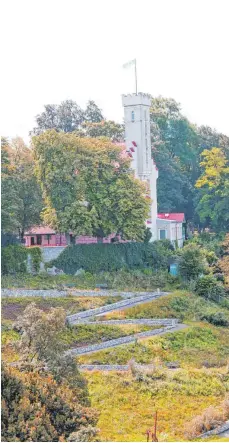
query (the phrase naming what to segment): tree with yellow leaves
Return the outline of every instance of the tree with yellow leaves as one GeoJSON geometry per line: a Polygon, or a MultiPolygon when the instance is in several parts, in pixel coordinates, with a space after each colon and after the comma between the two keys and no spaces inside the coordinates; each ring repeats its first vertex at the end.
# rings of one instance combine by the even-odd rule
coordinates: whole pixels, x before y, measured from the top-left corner
{"type": "Polygon", "coordinates": [[[200,189],[199,200],[197,207],[197,211],[200,217],[200,221],[213,228],[218,232],[221,231],[229,231],[229,163],[223,151],[219,148],[214,147],[210,150],[204,150],[201,155],[202,159],[200,163],[201,168],[203,168],[203,173],[197,181],[195,187],[200,189]]]}

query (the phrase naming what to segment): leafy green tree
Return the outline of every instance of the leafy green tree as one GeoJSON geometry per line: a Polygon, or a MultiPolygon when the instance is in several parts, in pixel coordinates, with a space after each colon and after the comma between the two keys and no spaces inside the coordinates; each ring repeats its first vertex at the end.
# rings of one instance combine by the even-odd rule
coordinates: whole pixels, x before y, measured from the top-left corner
{"type": "Polygon", "coordinates": [[[105,120],[102,113],[101,109],[98,107],[94,101],[89,101],[87,104],[86,111],[85,109],[84,117],[87,122],[96,123],[98,123],[105,120]]]}
{"type": "Polygon", "coordinates": [[[201,155],[203,160],[200,164],[202,168],[203,172],[196,183],[196,188],[200,189],[198,200],[197,211],[200,217],[200,220],[205,223],[206,226],[211,226],[217,230],[228,231],[229,227],[229,210],[228,212],[229,204],[229,163],[223,151],[219,148],[214,147],[210,150],[204,150],[201,155]]]}
{"type": "Polygon", "coordinates": [[[180,251],[179,264],[179,271],[181,276],[186,280],[193,280],[200,276],[204,272],[206,265],[206,261],[205,256],[203,252],[200,247],[194,244],[188,244],[180,251]]]}
{"type": "Polygon", "coordinates": [[[122,142],[124,138],[124,125],[108,120],[102,120],[104,121],[96,122],[89,122],[89,121],[84,123],[83,127],[85,131],[85,135],[89,137],[106,137],[112,141],[115,142],[122,142]]]}
{"type": "Polygon", "coordinates": [[[197,281],[195,290],[197,294],[203,297],[214,301],[219,302],[221,297],[225,296],[225,291],[223,285],[216,280],[213,275],[207,275],[200,277],[197,281]]]}
{"type": "Polygon", "coordinates": [[[40,215],[43,205],[41,190],[37,182],[34,172],[34,163],[31,149],[27,148],[22,139],[16,137],[10,144],[5,142],[2,144],[2,230],[4,233],[11,232],[18,233],[22,241],[23,239],[25,230],[40,222],[40,215]]]}
{"type": "Polygon", "coordinates": [[[221,149],[228,159],[229,159],[229,137],[224,134],[216,132],[216,131],[211,128],[207,126],[202,125],[202,126],[196,128],[196,129],[199,139],[200,150],[201,152],[206,149],[210,150],[211,149],[216,146],[221,149]]]}
{"type": "Polygon", "coordinates": [[[42,113],[37,115],[36,118],[37,127],[35,127],[31,133],[36,135],[40,134],[49,129],[54,129],[57,131],[72,132],[78,130],[84,120],[84,114],[83,110],[79,107],[75,101],[71,100],[65,100],[59,105],[50,105],[52,104],[44,105],[45,109],[42,113]]]}
{"type": "Polygon", "coordinates": [[[129,158],[123,156],[123,148],[105,139],[98,139],[80,138],[73,134],[58,133],[54,131],[49,131],[33,139],[35,156],[37,177],[42,187],[46,208],[43,214],[46,222],[62,232],[72,231],[76,235],[94,235],[100,237],[104,237],[112,233],[116,233],[127,239],[141,240],[144,236],[146,219],[149,211],[149,203],[145,196],[146,190],[144,184],[139,181],[129,172],[130,164],[129,158]]]}
{"type": "Polygon", "coordinates": [[[9,143],[6,138],[2,138],[1,141],[1,228],[4,233],[9,233],[16,232],[18,227],[18,220],[17,218],[18,206],[17,189],[15,185],[14,174],[14,169],[11,164],[9,151],[10,151],[9,143]]]}
{"type": "Polygon", "coordinates": [[[181,113],[180,106],[175,100],[161,97],[152,98],[151,111],[151,132],[153,144],[152,155],[159,169],[158,188],[158,195],[159,211],[166,212],[176,211],[179,212],[186,212],[186,219],[192,219],[194,212],[193,200],[194,188],[194,184],[198,176],[198,170],[199,168],[197,156],[198,152],[198,139],[195,128],[181,113]]]}

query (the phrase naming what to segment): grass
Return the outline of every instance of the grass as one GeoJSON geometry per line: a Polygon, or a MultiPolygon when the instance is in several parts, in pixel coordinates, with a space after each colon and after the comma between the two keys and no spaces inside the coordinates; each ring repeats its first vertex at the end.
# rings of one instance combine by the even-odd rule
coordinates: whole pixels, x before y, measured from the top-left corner
{"type": "Polygon", "coordinates": [[[121,270],[117,272],[105,272],[97,274],[93,274],[86,272],[78,276],[66,275],[59,275],[53,276],[44,274],[34,275],[27,274],[7,275],[2,275],[2,288],[44,289],[63,289],[70,284],[72,289],[74,288],[83,289],[95,289],[98,284],[106,284],[111,289],[123,291],[149,291],[154,290],[159,287],[168,290],[181,285],[178,280],[168,274],[168,272],[158,272],[154,274],[152,270],[149,269],[145,270],[133,270],[131,271],[121,270]]]}
{"type": "Polygon", "coordinates": [[[154,327],[143,326],[135,325],[120,325],[116,326],[104,325],[97,324],[99,325],[79,325],[68,328],[66,328],[65,333],[61,335],[61,338],[72,347],[75,347],[103,342],[104,341],[113,339],[149,330],[150,329],[154,329],[154,327]]]}
{"type": "MultiPolygon", "coordinates": [[[[217,405],[224,396],[224,388],[220,378],[213,374],[200,374],[199,385],[208,386],[208,393],[200,393],[196,389],[193,394],[188,389],[182,389],[192,384],[190,380],[194,378],[196,386],[199,374],[187,371],[183,375],[183,380],[179,382],[173,379],[174,387],[173,391],[169,390],[160,391],[161,380],[153,380],[154,392],[150,389],[152,385],[144,382],[140,382],[134,379],[131,373],[99,373],[95,371],[85,373],[88,383],[89,391],[93,406],[100,412],[100,416],[98,426],[100,430],[99,441],[146,441],[146,430],[153,427],[155,410],[158,410],[158,435],[159,441],[185,441],[184,433],[185,425],[195,416],[201,414],[203,410],[211,405],[217,405]],[[176,391],[176,388],[180,384],[182,388],[176,391]],[[220,386],[220,390],[216,389],[220,386]]],[[[225,369],[219,372],[224,373],[225,369]]]]}
{"type": "Polygon", "coordinates": [[[229,330],[224,328],[218,328],[199,323],[199,325],[192,325],[188,328],[178,332],[169,333],[163,336],[138,340],[137,343],[125,345],[114,348],[96,352],[79,357],[79,363],[100,364],[127,364],[131,359],[135,359],[139,363],[151,363],[157,356],[165,363],[178,361],[182,367],[195,367],[199,368],[203,366],[218,366],[226,364],[229,354],[229,330]]]}
{"type": "Polygon", "coordinates": [[[168,295],[149,302],[126,309],[106,314],[103,318],[115,319],[122,318],[178,318],[182,321],[196,321],[200,320],[203,314],[214,314],[220,311],[224,313],[225,317],[229,320],[229,309],[225,307],[209,301],[186,291],[179,291],[177,290],[168,295]]]}
{"type": "MultiPolygon", "coordinates": [[[[158,410],[158,441],[185,441],[185,427],[196,415],[200,415],[208,406],[217,406],[229,390],[229,374],[226,366],[229,355],[229,328],[216,326],[200,320],[203,313],[213,314],[221,311],[228,318],[229,309],[183,291],[175,291],[168,296],[121,311],[107,314],[105,318],[178,318],[189,326],[186,329],[161,336],[138,340],[136,343],[105,350],[79,357],[77,362],[99,364],[104,363],[124,364],[133,359],[140,363],[152,363],[157,359],[161,366],[154,374],[138,374],[134,375],[130,372],[85,372],[92,404],[100,413],[98,427],[100,431],[99,441],[146,441],[146,430],[153,426],[155,410],[158,410]],[[166,367],[168,362],[179,362],[180,368],[172,371],[166,367]]],[[[105,297],[23,298],[2,298],[3,323],[4,327],[2,332],[3,350],[3,358],[9,362],[14,361],[19,357],[12,348],[12,343],[18,339],[18,334],[10,328],[13,320],[20,314],[28,303],[35,301],[40,308],[46,310],[53,306],[62,306],[69,313],[100,306],[112,301],[105,297]]],[[[130,325],[113,326],[99,325],[85,325],[66,328],[66,333],[61,336],[70,346],[80,346],[84,344],[93,343],[140,331],[146,327],[130,325]]],[[[227,441],[227,438],[211,437],[205,441],[227,441]]],[[[113,297],[112,302],[117,300],[113,297]]]]}

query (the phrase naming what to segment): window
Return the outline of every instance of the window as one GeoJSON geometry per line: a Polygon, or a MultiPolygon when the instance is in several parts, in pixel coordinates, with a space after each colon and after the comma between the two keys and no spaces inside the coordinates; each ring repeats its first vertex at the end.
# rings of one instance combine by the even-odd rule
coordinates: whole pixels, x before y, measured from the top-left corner
{"type": "Polygon", "coordinates": [[[135,114],[133,110],[131,113],[131,121],[134,122],[135,120],[135,114]]]}
{"type": "Polygon", "coordinates": [[[164,230],[160,229],[160,240],[162,240],[166,239],[166,230],[164,230]]]}

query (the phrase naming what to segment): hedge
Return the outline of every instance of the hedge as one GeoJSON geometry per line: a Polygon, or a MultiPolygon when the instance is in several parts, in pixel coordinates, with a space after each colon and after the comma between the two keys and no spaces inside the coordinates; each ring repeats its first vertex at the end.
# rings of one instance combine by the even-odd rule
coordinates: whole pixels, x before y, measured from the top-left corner
{"type": "Polygon", "coordinates": [[[150,243],[144,243],[128,242],[130,243],[108,244],[72,245],[68,247],[61,253],[57,259],[53,260],[49,265],[53,265],[62,270],[67,274],[75,274],[77,270],[82,269],[91,272],[112,271],[116,271],[123,268],[130,269],[153,267],[155,270],[162,269],[166,269],[168,265],[168,257],[172,255],[172,251],[167,249],[160,242],[150,243]]]}
{"type": "Polygon", "coordinates": [[[39,271],[42,255],[40,247],[36,247],[28,249],[21,245],[12,245],[1,248],[1,258],[2,264],[1,271],[4,275],[8,274],[27,273],[27,259],[29,253],[31,255],[32,263],[35,272],[39,271]]]}

